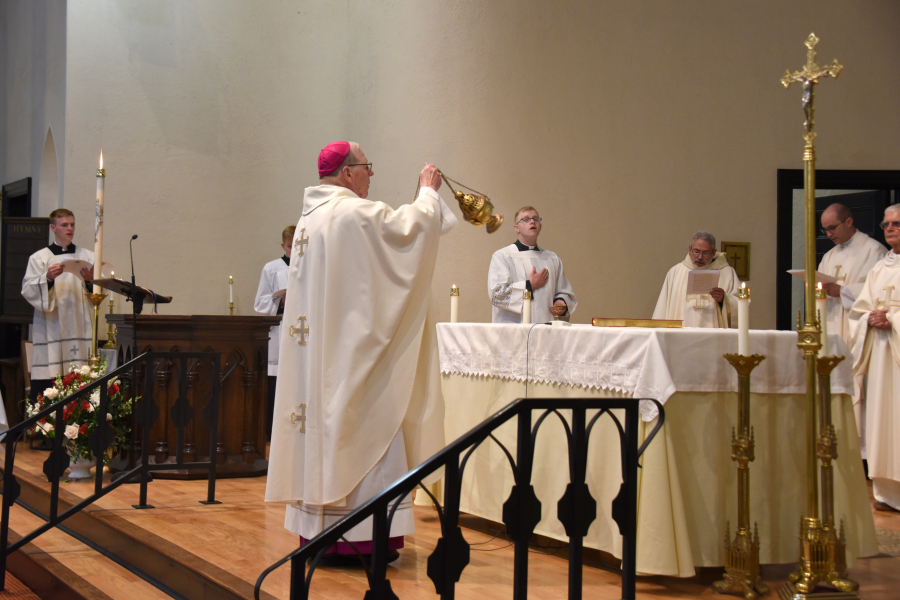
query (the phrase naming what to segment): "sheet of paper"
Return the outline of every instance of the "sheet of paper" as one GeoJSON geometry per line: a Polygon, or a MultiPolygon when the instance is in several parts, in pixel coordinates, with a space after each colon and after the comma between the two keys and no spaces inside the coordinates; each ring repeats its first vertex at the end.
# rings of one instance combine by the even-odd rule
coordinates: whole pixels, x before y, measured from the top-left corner
{"type": "MultiPolygon", "coordinates": [[[[837,278],[820,272],[816,271],[816,283],[833,283],[837,282],[837,278]]],[[[805,269],[792,269],[787,271],[787,272],[803,281],[807,280],[806,279],[806,274],[805,269]]]]}
{"type": "Polygon", "coordinates": [[[59,264],[63,266],[63,272],[66,272],[74,274],[79,277],[81,277],[80,271],[83,269],[92,267],[91,263],[87,261],[78,259],[68,259],[59,261],[59,264]]]}
{"type": "Polygon", "coordinates": [[[278,298],[276,297],[282,297],[286,295],[286,289],[282,289],[272,293],[272,297],[278,298]]]}
{"type": "Polygon", "coordinates": [[[718,286],[719,274],[719,270],[690,270],[687,285],[687,296],[696,295],[708,294],[712,289],[718,286]]]}

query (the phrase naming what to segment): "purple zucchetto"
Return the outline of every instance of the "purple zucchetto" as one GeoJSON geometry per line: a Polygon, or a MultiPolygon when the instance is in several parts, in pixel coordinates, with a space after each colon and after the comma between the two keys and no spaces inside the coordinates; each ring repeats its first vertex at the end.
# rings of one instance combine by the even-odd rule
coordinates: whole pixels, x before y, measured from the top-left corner
{"type": "Polygon", "coordinates": [[[350,144],[345,141],[336,141],[325,146],[321,151],[318,158],[318,162],[319,178],[325,177],[337,169],[346,158],[350,151],[350,144]]]}

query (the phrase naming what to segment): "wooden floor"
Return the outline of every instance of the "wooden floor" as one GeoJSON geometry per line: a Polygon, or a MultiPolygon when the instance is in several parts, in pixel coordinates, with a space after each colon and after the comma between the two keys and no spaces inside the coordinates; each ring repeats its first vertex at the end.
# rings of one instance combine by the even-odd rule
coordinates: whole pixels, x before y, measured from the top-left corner
{"type": "MultiPolygon", "coordinates": [[[[173,564],[204,567],[214,579],[235,590],[235,597],[252,598],[252,586],[263,569],[297,547],[297,537],[283,529],[284,507],[262,503],[266,478],[219,480],[216,492],[220,505],[200,505],[206,494],[206,481],[155,481],[150,484],[149,503],[157,508],[137,511],[131,507],[138,501],[138,485],[123,486],[89,509],[97,522],[133,534],[145,543],[166,552],[173,564]]],[[[142,599],[169,597],[130,572],[63,533],[55,530],[38,539],[29,550],[34,557],[80,575],[83,589],[97,593],[84,597],[142,599]]],[[[504,599],[512,597],[513,551],[499,525],[468,515],[461,520],[466,539],[472,545],[471,560],[457,587],[458,599],[504,599]]],[[[416,506],[417,534],[407,537],[400,559],[390,565],[388,574],[395,592],[402,599],[437,598],[426,572],[426,560],[434,548],[440,532],[436,512],[416,506]]],[[[566,549],[561,543],[546,540],[530,554],[529,599],[560,599],[566,597],[567,568],[566,549]]],[[[850,575],[860,582],[862,597],[871,600],[900,598],[900,555],[861,559],[850,575]]],[[[638,579],[638,598],[691,598],[715,596],[709,585],[721,576],[722,569],[701,569],[695,578],[643,577],[638,579]]],[[[362,598],[367,588],[364,572],[359,569],[318,569],[312,581],[311,598],[362,598]]],[[[585,598],[620,599],[620,577],[610,557],[591,552],[584,570],[585,598]]],[[[48,486],[40,471],[46,453],[29,451],[20,444],[17,456],[17,473],[21,481],[48,486]]],[[[285,566],[269,576],[263,589],[268,598],[288,598],[289,569],[285,566]]],[[[17,506],[11,517],[11,529],[22,535],[41,521],[17,506]]],[[[785,581],[793,565],[768,565],[763,568],[764,578],[773,588],[785,581]]],[[[875,513],[875,525],[900,536],[900,513],[875,513]]],[[[92,484],[68,481],[62,485],[65,496],[73,501],[90,493],[92,484]]]]}

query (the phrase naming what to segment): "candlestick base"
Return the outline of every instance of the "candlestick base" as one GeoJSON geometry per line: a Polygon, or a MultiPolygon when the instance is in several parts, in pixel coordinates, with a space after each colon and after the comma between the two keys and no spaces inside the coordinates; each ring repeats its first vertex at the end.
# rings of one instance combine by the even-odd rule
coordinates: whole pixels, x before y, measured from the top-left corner
{"type": "Polygon", "coordinates": [[[234,314],[234,304],[233,302],[229,302],[229,306],[230,316],[233,316],[234,314]]]}
{"type": "Polygon", "coordinates": [[[99,304],[106,298],[108,294],[102,293],[89,293],[85,292],[85,295],[91,303],[93,308],[91,315],[92,327],[92,338],[91,353],[89,357],[89,365],[93,368],[99,363],[98,338],[99,304]]]}

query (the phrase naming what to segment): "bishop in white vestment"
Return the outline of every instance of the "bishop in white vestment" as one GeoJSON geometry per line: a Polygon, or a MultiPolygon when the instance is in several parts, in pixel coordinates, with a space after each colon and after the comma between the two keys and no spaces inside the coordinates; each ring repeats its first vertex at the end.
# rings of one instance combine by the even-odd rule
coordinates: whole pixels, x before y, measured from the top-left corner
{"type": "MultiPolygon", "coordinates": [[[[263,267],[253,309],[258,313],[271,316],[283,314],[284,304],[284,298],[283,291],[286,289],[292,242],[296,226],[290,225],[283,230],[281,247],[284,253],[282,257],[269,262],[263,267]],[[279,292],[283,293],[275,296],[279,292]]],[[[267,374],[268,380],[267,434],[271,440],[271,429],[274,416],[274,402],[278,365],[281,325],[271,327],[268,348],[267,374]]]]}
{"type": "MultiPolygon", "coordinates": [[[[305,190],[302,214],[296,229],[287,285],[266,501],[287,503],[285,527],[309,540],[444,446],[443,412],[434,324],[426,317],[439,237],[458,222],[436,191],[442,182],[435,166],[428,164],[420,175],[421,190],[414,202],[394,210],[384,203],[366,199],[373,168],[357,145],[339,141],[324,148],[318,161],[322,184],[305,190]]],[[[402,546],[402,536],[415,530],[410,497],[404,498],[392,521],[390,550],[402,546]]],[[[344,536],[362,553],[371,551],[372,526],[370,518],[344,536]]],[[[329,551],[352,553],[347,544],[339,543],[329,551]]]]}
{"type": "Polygon", "coordinates": [[[735,271],[728,263],[724,253],[715,251],[715,238],[707,232],[701,231],[696,233],[689,247],[689,252],[682,262],[672,267],[667,273],[652,319],[683,320],[683,327],[723,328],[737,327],[737,294],[740,287],[740,281],[735,271]],[[718,285],[708,293],[688,295],[688,277],[691,270],[715,270],[719,272],[718,285]]]}
{"type": "Polygon", "coordinates": [[[514,243],[498,250],[492,256],[488,276],[488,291],[492,306],[492,323],[521,323],[526,283],[530,281],[533,294],[532,307],[532,323],[544,323],[552,320],[551,305],[567,307],[564,315],[572,315],[577,305],[577,300],[573,289],[565,275],[562,262],[555,252],[537,246],[537,239],[542,227],[542,221],[534,207],[527,206],[518,210],[514,217],[514,229],[518,236],[514,243]]]}
{"type": "Polygon", "coordinates": [[[900,204],[894,204],[886,210],[883,224],[890,223],[885,230],[886,241],[892,246],[892,251],[871,269],[850,314],[850,325],[855,375],[867,375],[867,406],[865,416],[865,433],[869,476],[873,481],[873,491],[877,510],[900,510],[900,204]]]}
{"type": "Polygon", "coordinates": [[[85,280],[92,279],[93,251],[75,246],[72,242],[75,226],[74,215],[66,209],[57,209],[50,214],[50,227],[55,237],[55,243],[31,255],[22,284],[22,295],[34,308],[32,332],[33,343],[32,384],[32,398],[49,386],[55,377],[66,372],[70,364],[81,366],[88,364],[92,344],[91,305],[85,295],[85,280]],[[77,273],[63,271],[63,262],[74,259],[85,261],[91,265],[77,273]]]}
{"type": "MultiPolygon", "coordinates": [[[[862,290],[867,274],[888,252],[884,246],[866,234],[855,229],[852,213],[846,206],[836,203],[826,208],[821,217],[822,229],[835,245],[823,257],[818,268],[819,272],[836,277],[838,282],[823,284],[826,294],[826,320],[828,334],[837,333],[849,346],[851,343],[849,321],[850,312],[854,302],[862,290]]],[[[864,431],[864,377],[858,375],[854,380],[854,390],[853,401],[862,455],[866,459],[866,451],[864,431]]]]}

